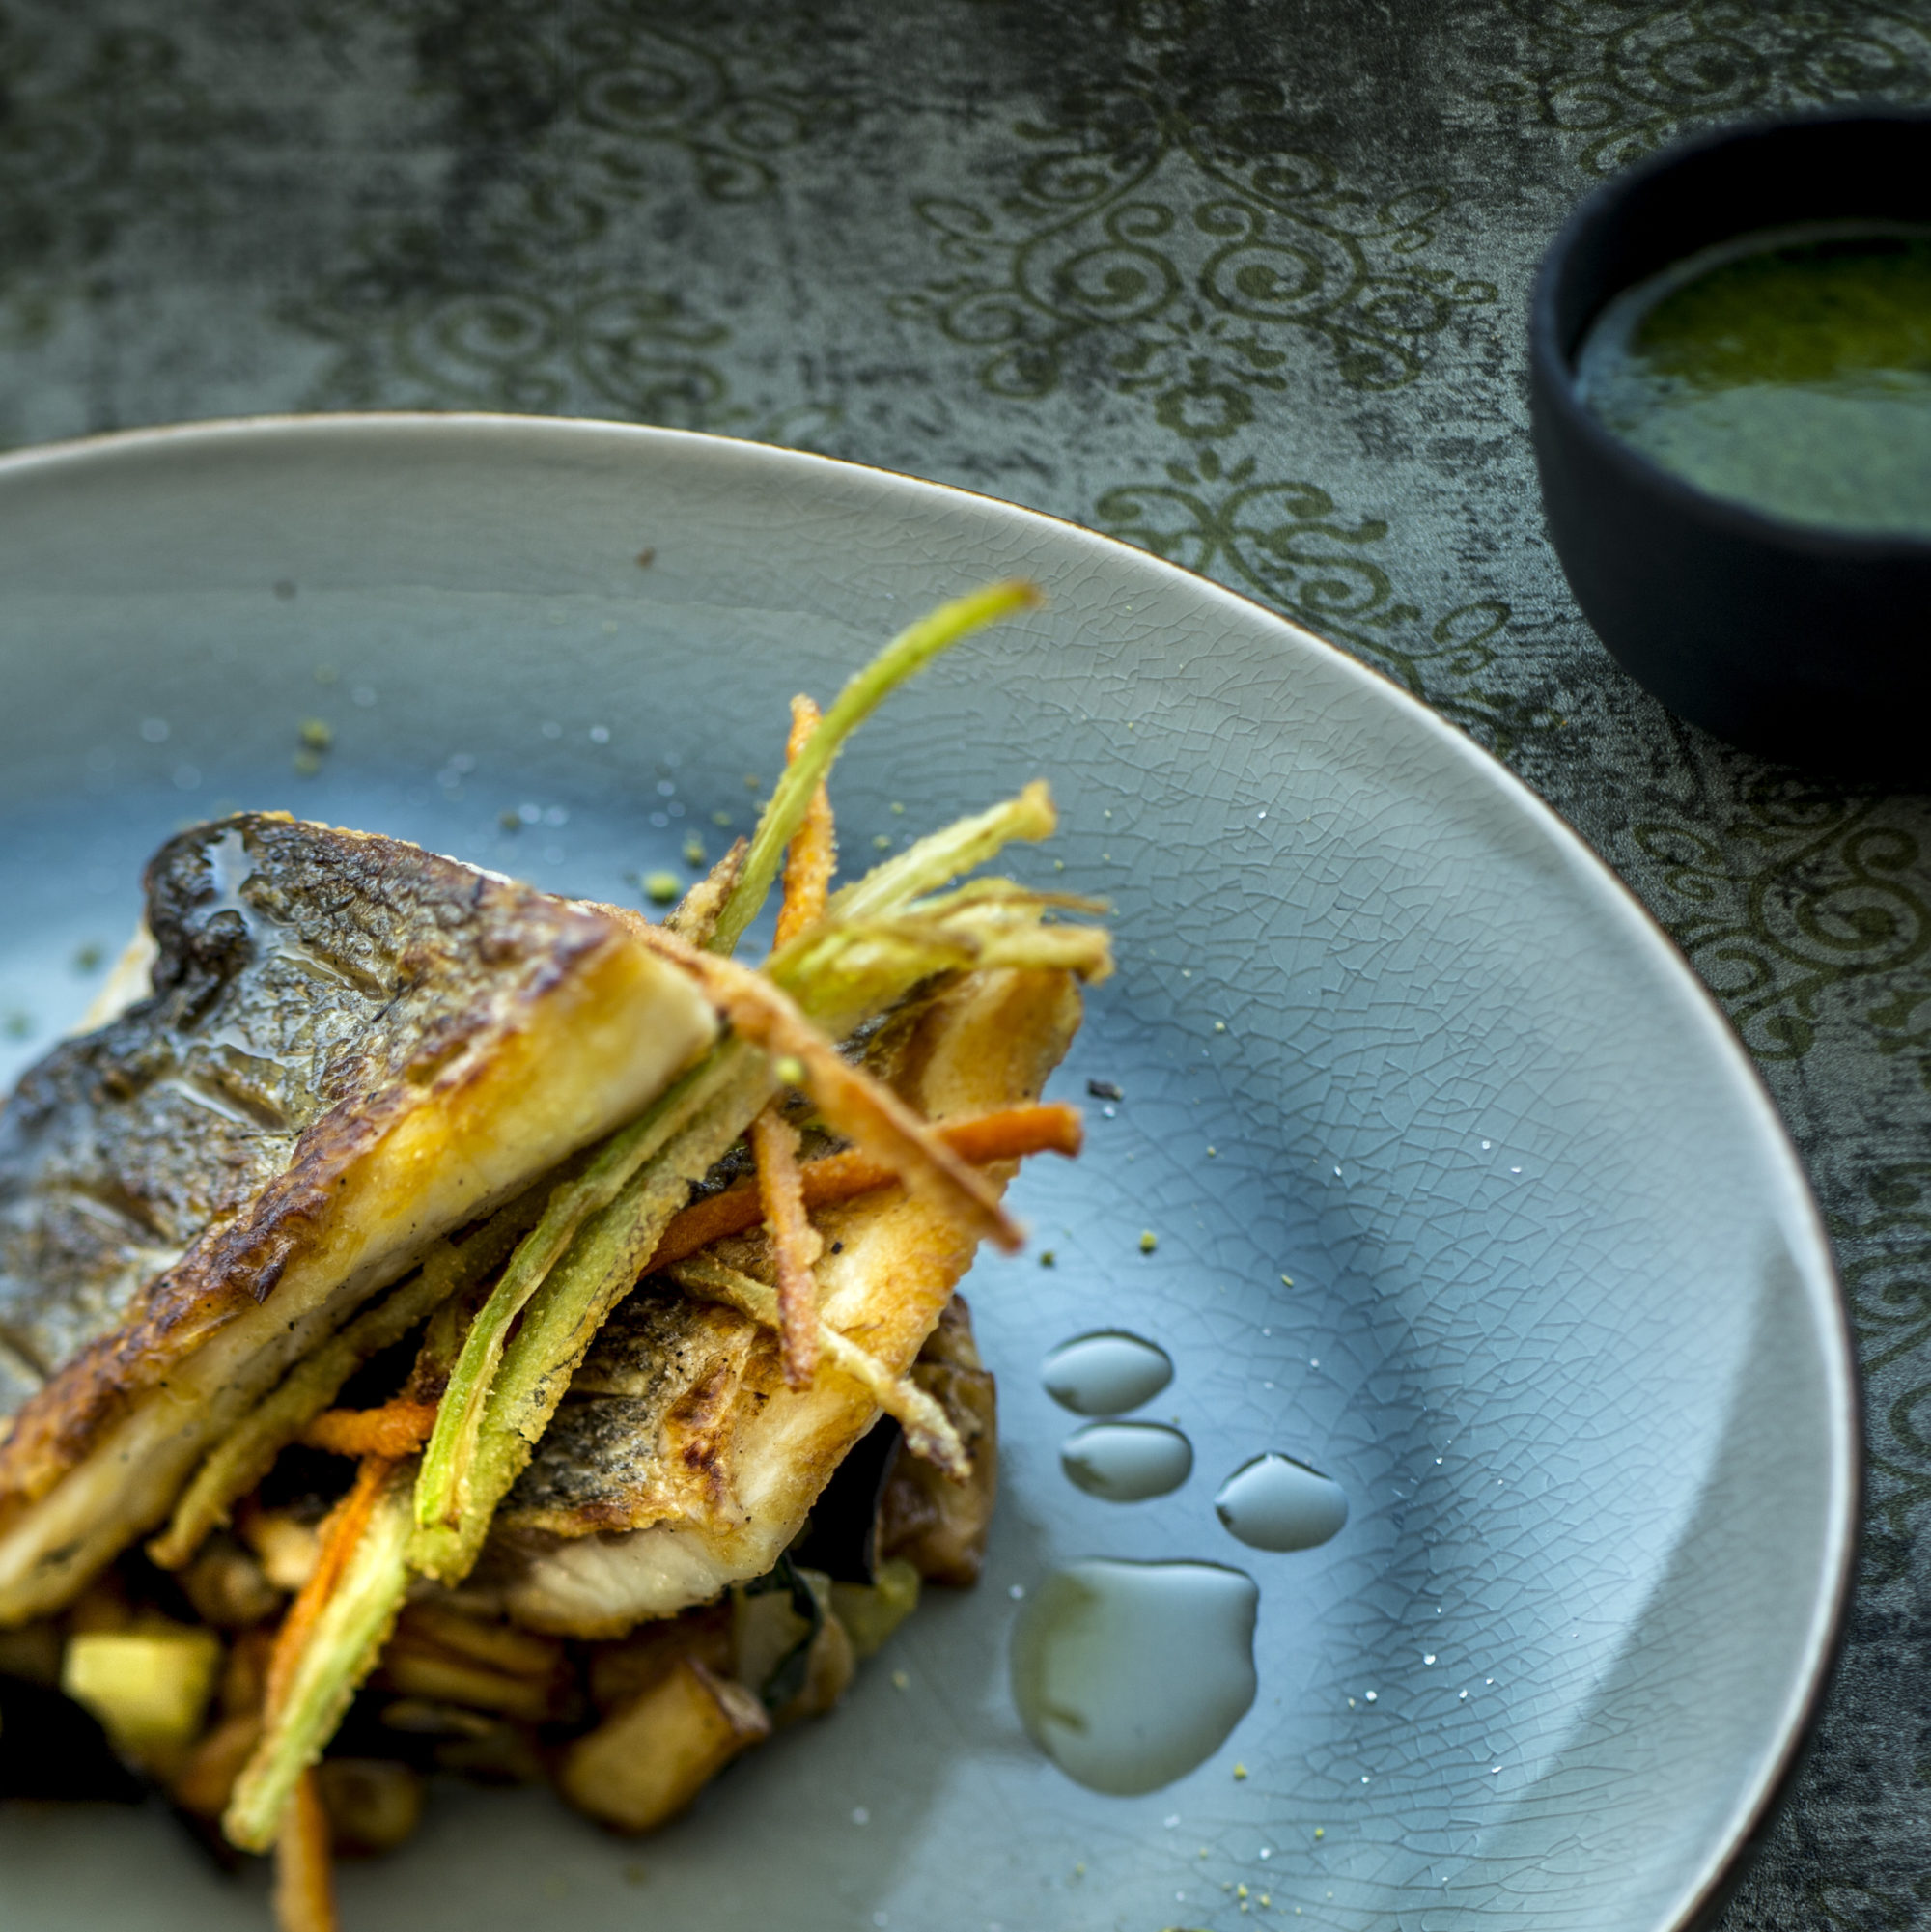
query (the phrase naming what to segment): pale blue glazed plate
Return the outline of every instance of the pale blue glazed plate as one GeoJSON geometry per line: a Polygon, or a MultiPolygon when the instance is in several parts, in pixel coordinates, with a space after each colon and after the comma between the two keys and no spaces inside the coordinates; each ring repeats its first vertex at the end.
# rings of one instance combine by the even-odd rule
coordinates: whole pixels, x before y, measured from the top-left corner
{"type": "MultiPolygon", "coordinates": [[[[799,686],[824,696],[910,614],[995,574],[1036,576],[1049,608],[961,651],[869,726],[837,773],[851,860],[1045,773],[1066,828],[1025,870],[1114,900],[1121,957],[1055,1089],[1123,1088],[1078,1164],[1035,1162],[1015,1199],[1056,1262],[986,1260],[969,1284],[984,1349],[1001,1378],[1005,1489],[984,1584],[927,1604],[835,1713],[742,1762],[684,1823],[638,1846],[604,1837],[539,1794],[440,1793],[414,1846],[342,1882],[351,1928],[671,1924],[956,1931],[1246,1926],[1635,1932],[1680,1925],[1705,1904],[1784,1773],[1825,1674],[1854,1534],[1857,1420],[1844,1320],[1815,1206],[1770,1105],[1717,1009],[1637,905],[1571,833],[1500,768],[1400,691],[1291,624],[1136,551],[1006,505],[788,452],[636,428],[504,419],[374,417],[251,423],[132,434],[0,460],[0,1038],[14,1072],[87,1004],[83,948],[114,949],[134,918],[140,862],[174,825],[242,803],[401,834],[559,889],[603,897],[746,819],[799,686]],[[1233,1563],[1259,1583],[1258,1698],[1221,1750],[1163,1791],[1113,1799],[1077,1787],[1028,1742],[1007,1684],[1013,1624],[1054,1565],[1092,1555],[1233,1563]],[[1163,1498],[1122,1506],[1074,1489],[1057,1451],[1078,1422],[1042,1390],[1039,1365],[1055,1343],[1107,1326],[1155,1338],[1178,1372],[1143,1414],[1191,1438],[1193,1475],[1163,1498]],[[1320,1548],[1271,1555],[1233,1541],[1211,1501],[1230,1470],[1269,1449],[1316,1465],[1347,1492],[1347,1526],[1320,1548]],[[306,718],[334,731],[316,776],[291,765],[306,718]]],[[[198,1932],[266,1923],[261,1878],[220,1878],[159,1814],[15,1808],[0,1816],[0,1923],[17,1932],[126,1922],[198,1932]]]]}

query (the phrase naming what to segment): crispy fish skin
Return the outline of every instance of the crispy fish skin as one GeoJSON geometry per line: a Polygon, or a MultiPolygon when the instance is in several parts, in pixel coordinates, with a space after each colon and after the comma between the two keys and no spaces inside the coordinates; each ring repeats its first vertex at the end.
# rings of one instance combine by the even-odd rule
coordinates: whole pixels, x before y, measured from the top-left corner
{"type": "Polygon", "coordinates": [[[179,835],[149,865],[147,921],[156,946],[152,994],[92,1035],[63,1043],[25,1077],[0,1119],[0,1345],[19,1381],[34,1380],[0,1448],[0,1625],[56,1609],[127,1540],[158,1520],[202,1451],[357,1303],[408,1271],[428,1246],[634,1112],[714,1038],[715,1019],[688,984],[608,916],[392,840],[264,815],[243,815],[179,835]]]}
{"type": "MultiPolygon", "coordinates": [[[[610,1638],[647,1618],[666,1616],[769,1569],[797,1532],[825,1484],[878,1413],[868,1393],[827,1364],[802,1391],[786,1386],[775,1337],[732,1309],[692,1301],[648,1279],[606,1323],[529,1467],[499,1511],[492,1546],[478,1576],[520,1624],[560,1635],[610,1638]]],[[[1034,1100],[1077,1030],[1082,1004],[1076,980],[1062,971],[1004,969],[969,973],[918,1011],[911,1025],[881,1041],[873,1064],[928,1119],[965,1117],[1034,1100]]],[[[898,1374],[909,1370],[974,1256],[976,1242],[944,1214],[893,1187],[815,1217],[826,1246],[817,1269],[822,1317],[898,1374]]],[[[770,1256],[760,1235],[720,1242],[714,1253],[768,1281],[770,1256]]],[[[1018,1163],[985,1170],[1002,1190],[1018,1163]]]]}

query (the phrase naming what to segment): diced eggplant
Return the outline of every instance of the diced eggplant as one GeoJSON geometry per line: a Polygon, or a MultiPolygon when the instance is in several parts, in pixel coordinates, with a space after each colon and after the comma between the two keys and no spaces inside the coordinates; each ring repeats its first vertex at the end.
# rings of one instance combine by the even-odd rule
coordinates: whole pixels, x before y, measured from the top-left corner
{"type": "Polygon", "coordinates": [[[614,1830],[635,1834],[655,1829],[686,1807],[710,1779],[742,1750],[770,1734],[770,1721],[758,1698],[744,1688],[686,1658],[654,1687],[624,1706],[565,1752],[557,1785],[571,1805],[614,1830]]]}
{"type": "Polygon", "coordinates": [[[51,1622],[39,1622],[0,1633],[0,1676],[15,1677],[49,1686],[58,1686],[63,1651],[61,1633],[51,1622]]]}
{"type": "Polygon", "coordinates": [[[733,1594],[734,1674],[740,1683],[755,1689],[777,1725],[830,1709],[851,1680],[855,1663],[850,1638],[831,1611],[831,1582],[824,1573],[796,1566],[787,1559],[765,1580],[733,1594]]]}
{"type": "Polygon", "coordinates": [[[954,1586],[969,1586],[978,1580],[995,1499],[997,1476],[995,1381],[988,1371],[954,1360],[921,1358],[913,1367],[912,1379],[944,1407],[970,1451],[973,1469],[965,1482],[953,1481],[928,1463],[902,1456],[885,1491],[881,1511],[880,1554],[907,1558],[926,1580],[954,1586]]]}
{"type": "Polygon", "coordinates": [[[900,1459],[903,1434],[894,1418],[882,1415],[843,1461],[812,1507],[807,1530],[789,1553],[796,1563],[824,1572],[835,1582],[865,1584],[871,1582],[878,1558],[877,1542],[880,1507],[888,1482],[900,1459]]]}
{"type": "Polygon", "coordinates": [[[730,1603],[706,1606],[674,1618],[643,1624],[628,1638],[594,1646],[589,1661],[589,1695],[599,1712],[605,1715],[655,1686],[681,1662],[688,1659],[724,1677],[733,1674],[733,1610],[730,1603]]]}
{"type": "Polygon", "coordinates": [[[832,1709],[848,1688],[856,1669],[853,1644],[843,1625],[827,1609],[806,1653],[803,1684],[796,1694],[771,1713],[774,1725],[780,1728],[807,1717],[821,1715],[832,1709]]]}
{"type": "Polygon", "coordinates": [[[769,1711],[789,1702],[803,1686],[809,1649],[823,1621],[824,1603],[806,1578],[785,1559],[770,1575],[732,1592],[732,1675],[758,1694],[769,1711]]]}
{"type": "Polygon", "coordinates": [[[317,1767],[318,1788],[330,1823],[335,1848],[350,1856],[375,1856],[394,1851],[413,1834],[420,1823],[425,1804],[424,1780],[411,1767],[394,1760],[330,1757],[317,1767]]]}

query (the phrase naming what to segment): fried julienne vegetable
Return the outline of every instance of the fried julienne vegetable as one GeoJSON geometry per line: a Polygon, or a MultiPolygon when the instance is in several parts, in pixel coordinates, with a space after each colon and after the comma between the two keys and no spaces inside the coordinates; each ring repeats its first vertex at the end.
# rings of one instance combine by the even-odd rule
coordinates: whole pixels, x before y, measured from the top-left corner
{"type": "MultiPolygon", "coordinates": [[[[171,1742],[180,1804],[248,1852],[277,1848],[283,1922],[309,1932],[331,1921],[326,1839],[376,1847],[406,1829],[421,1769],[523,1778],[552,1767],[564,1795],[615,1829],[652,1828],[774,1725],[826,1708],[915,1601],[920,1575],[968,1582],[992,1500],[992,1381],[975,1362],[925,1360],[978,1240],[1020,1241],[998,1196],[1022,1154],[1078,1148],[1077,1116],[1037,1099],[1078,1018],[1077,984],[1110,969],[1105,932],[1062,918],[1092,905],[995,879],[955,883],[1015,840],[1048,836],[1055,820],[1044,785],[927,837],[834,894],[828,772],[848,735],[901,683],[960,637],[1034,601],[1028,586],[1000,585],[944,607],[900,635],[825,712],[797,701],[787,766],[757,825],[660,927],[614,908],[589,908],[614,950],[680,987],[680,1046],[632,1117],[567,1144],[535,1180],[498,1177],[467,1220],[442,1219],[408,1267],[299,1333],[277,1377],[215,1416],[179,1480],[152,1558],[226,1605],[291,1604],[272,1632],[256,1622],[251,1681],[224,1685],[218,1714],[171,1742]],[[755,971],[729,957],[783,871],[775,950],[755,971]],[[808,1557],[839,1516],[863,1524],[863,1559],[808,1557]],[[900,1448],[926,1467],[922,1489],[892,1475],[900,1448]],[[314,1472],[355,1464],[348,1485],[314,1472]]],[[[247,873],[217,880],[252,938],[247,873]]]]}

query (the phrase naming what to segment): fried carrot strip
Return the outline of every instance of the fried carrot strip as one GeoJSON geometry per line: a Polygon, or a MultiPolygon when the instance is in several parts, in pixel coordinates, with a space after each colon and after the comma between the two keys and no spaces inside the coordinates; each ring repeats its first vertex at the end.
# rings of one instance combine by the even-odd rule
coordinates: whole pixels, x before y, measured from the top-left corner
{"type": "MultiPolygon", "coordinates": [[[[1082,1136],[1078,1110],[1063,1105],[1032,1105],[965,1120],[939,1123],[935,1131],[960,1158],[979,1166],[1046,1150],[1072,1157],[1079,1152],[1082,1136]]],[[[747,1179],[684,1208],[670,1222],[644,1272],[658,1272],[726,1237],[749,1230],[766,1218],[759,1185],[747,1179]]],[[[859,1153],[848,1150],[802,1162],[798,1168],[802,1202],[807,1210],[830,1206],[899,1182],[895,1170],[859,1153]]]]}
{"type": "MultiPolygon", "coordinates": [[[[783,877],[783,897],[777,920],[774,947],[781,946],[823,916],[836,861],[835,826],[827,787],[822,778],[812,795],[805,816],[788,845],[783,877]]],[[[792,699],[792,722],[787,746],[787,764],[797,760],[821,721],[819,708],[810,697],[801,693],[792,699]]]]}
{"type": "Polygon", "coordinates": [[[773,1105],[754,1121],[751,1134],[760,1208],[770,1234],[780,1318],[781,1358],[787,1385],[794,1389],[808,1386],[816,1370],[819,1354],[817,1289],[813,1269],[823,1250],[823,1241],[809,1221],[800,1185],[798,1131],[773,1105]]]}
{"type": "Polygon", "coordinates": [[[397,1460],[420,1446],[432,1433],[436,1414],[436,1404],[399,1399],[369,1411],[329,1410],[311,1419],[299,1439],[305,1445],[332,1453],[357,1458],[376,1457],[397,1460]]]}
{"type": "MultiPolygon", "coordinates": [[[[782,1368],[789,1387],[807,1387],[816,1370],[819,1354],[816,1285],[812,1272],[824,1244],[809,1221],[799,1188],[798,1133],[773,1102],[759,1116],[750,1130],[761,1213],[770,1231],[777,1279],[782,1368]]],[[[775,944],[781,945],[823,916],[835,859],[834,823],[826,785],[821,780],[787,849],[775,944]]],[[[819,708],[807,694],[792,699],[792,719],[786,753],[788,766],[798,760],[821,721],[819,708]]]]}
{"type": "Polygon", "coordinates": [[[706,945],[714,931],[721,912],[742,871],[749,847],[749,840],[741,836],[704,879],[694,883],[664,922],[668,929],[694,945],[706,945]]]}
{"type": "Polygon", "coordinates": [[[286,1698],[292,1678],[317,1620],[340,1580],[346,1564],[374,1511],[393,1464],[387,1459],[372,1455],[362,1460],[355,1482],[322,1525],[319,1556],[315,1570],[294,1600],[278,1631],[268,1667],[265,1710],[271,1722],[286,1698]]]}
{"type": "Polygon", "coordinates": [[[637,937],[691,973],[737,1033],[770,1056],[797,1058],[803,1071],[805,1087],[827,1121],[876,1159],[888,1162],[910,1189],[931,1198],[976,1234],[989,1236],[1006,1252],[1016,1252],[1024,1243],[1020,1229],[1000,1206],[996,1192],[947,1146],[902,1099],[866,1071],[850,1063],[786,994],[765,977],[714,954],[700,952],[659,928],[645,928],[637,937]]]}
{"type": "MultiPolygon", "coordinates": [[[[970,1477],[972,1466],[965,1444],[941,1405],[908,1377],[896,1376],[880,1360],[838,1330],[815,1317],[821,1345],[831,1365],[860,1384],[880,1408],[900,1422],[910,1452],[931,1462],[955,1481],[970,1477]]],[[[777,1328],[781,1317],[773,1289],[706,1254],[680,1263],[672,1277],[686,1290],[733,1307],[766,1327],[777,1328]]]]}
{"type": "Polygon", "coordinates": [[[280,1932],[337,1932],[338,1923],[330,1865],[331,1833],[313,1769],[304,1771],[297,1781],[275,1841],[274,1912],[280,1932]]]}

